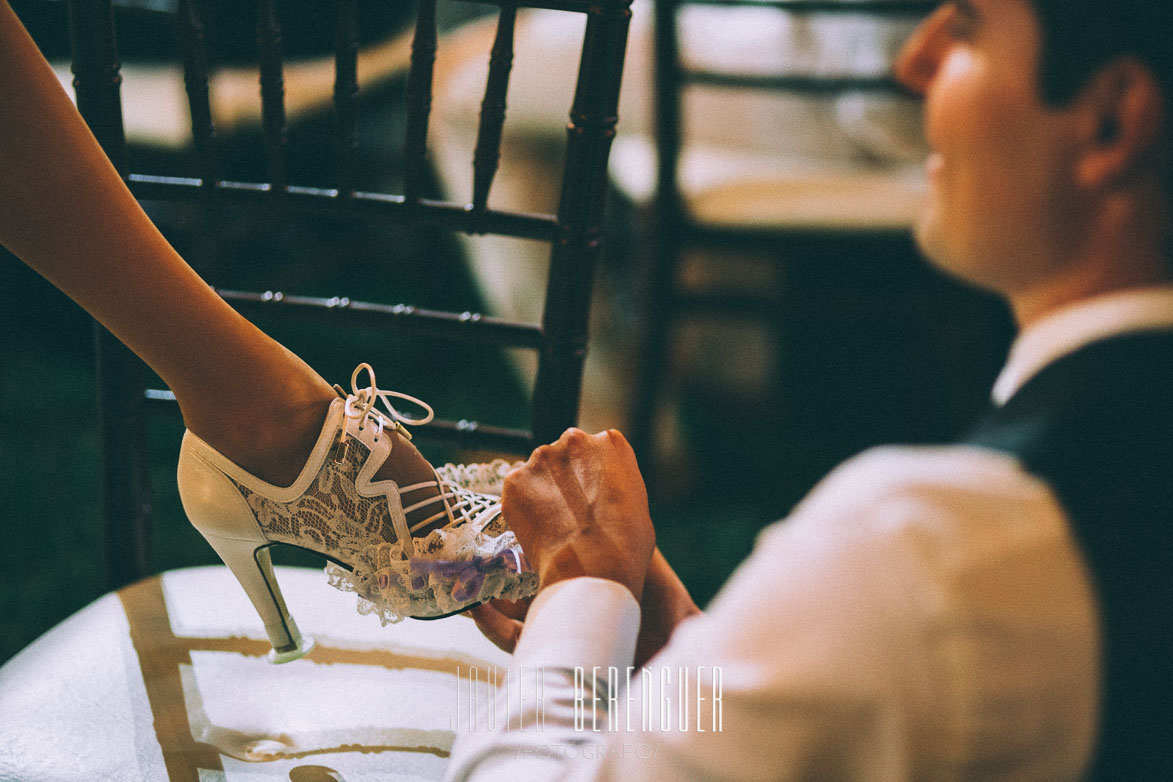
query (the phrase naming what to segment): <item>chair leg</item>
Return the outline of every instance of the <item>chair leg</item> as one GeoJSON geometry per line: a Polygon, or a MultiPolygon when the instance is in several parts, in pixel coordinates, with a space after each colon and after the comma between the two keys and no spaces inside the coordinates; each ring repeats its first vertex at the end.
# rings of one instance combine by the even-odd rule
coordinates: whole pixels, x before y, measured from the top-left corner
{"type": "Polygon", "coordinates": [[[104,541],[109,584],[114,590],[152,573],[150,562],[149,530],[151,506],[145,437],[145,413],[143,406],[145,385],[143,365],[127,348],[105,329],[94,323],[98,388],[98,417],[102,450],[104,541]]]}

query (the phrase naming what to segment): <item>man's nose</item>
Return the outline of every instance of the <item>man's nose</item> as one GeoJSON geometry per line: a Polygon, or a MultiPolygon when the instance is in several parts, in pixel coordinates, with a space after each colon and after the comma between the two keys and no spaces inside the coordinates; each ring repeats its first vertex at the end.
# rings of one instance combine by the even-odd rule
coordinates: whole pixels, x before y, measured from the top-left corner
{"type": "Polygon", "coordinates": [[[894,63],[894,75],[901,84],[915,94],[923,96],[933,81],[948,49],[949,41],[947,29],[951,16],[955,11],[950,2],[940,6],[916,28],[901,50],[894,63]]]}

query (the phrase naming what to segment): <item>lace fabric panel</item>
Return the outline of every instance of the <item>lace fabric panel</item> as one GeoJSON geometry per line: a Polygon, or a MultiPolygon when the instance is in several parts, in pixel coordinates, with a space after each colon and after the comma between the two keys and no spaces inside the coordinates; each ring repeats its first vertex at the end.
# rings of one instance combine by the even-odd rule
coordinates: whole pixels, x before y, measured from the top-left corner
{"type": "Polygon", "coordinates": [[[501,517],[499,499],[505,475],[516,465],[500,460],[488,464],[444,465],[435,472],[455,496],[456,522],[414,540],[415,556],[409,557],[396,537],[386,496],[360,497],[354,482],[371,452],[363,443],[348,437],[341,461],[328,457],[306,493],[291,503],[278,502],[236,484],[269,540],[307,548],[347,564],[349,569],[330,562],[326,569],[330,586],[357,594],[359,614],[376,614],[384,625],[404,618],[441,616],[492,598],[520,599],[536,592],[537,577],[527,566],[521,548],[501,517]]]}
{"type": "Polygon", "coordinates": [[[373,542],[394,542],[396,537],[385,494],[369,497],[359,496],[354,481],[370,453],[367,447],[353,438],[348,438],[343,459],[339,461],[327,457],[314,481],[302,496],[290,503],[277,502],[237,484],[238,489],[255,515],[266,537],[271,540],[310,549],[346,562],[373,542]]]}

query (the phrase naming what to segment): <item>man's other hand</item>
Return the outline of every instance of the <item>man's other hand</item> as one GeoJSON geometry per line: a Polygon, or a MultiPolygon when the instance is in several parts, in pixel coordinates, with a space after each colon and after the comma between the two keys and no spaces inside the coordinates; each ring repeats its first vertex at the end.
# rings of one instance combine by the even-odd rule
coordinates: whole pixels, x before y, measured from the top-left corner
{"type": "MultiPolygon", "coordinates": [[[[637,641],[634,664],[638,669],[665,646],[677,625],[684,620],[701,612],[658,548],[653,553],[640,600],[641,610],[641,624],[637,641]]],[[[471,608],[465,613],[474,619],[478,628],[487,639],[506,652],[513,653],[520,637],[531,598],[520,601],[495,600],[471,608]]]]}
{"type": "Polygon", "coordinates": [[[570,428],[553,444],[539,447],[525,464],[506,476],[502,498],[503,514],[539,576],[540,589],[573,577],[590,576],[614,580],[626,586],[637,599],[642,597],[645,578],[656,540],[649,514],[646,490],[632,449],[620,432],[612,430],[594,435],[570,428]]]}

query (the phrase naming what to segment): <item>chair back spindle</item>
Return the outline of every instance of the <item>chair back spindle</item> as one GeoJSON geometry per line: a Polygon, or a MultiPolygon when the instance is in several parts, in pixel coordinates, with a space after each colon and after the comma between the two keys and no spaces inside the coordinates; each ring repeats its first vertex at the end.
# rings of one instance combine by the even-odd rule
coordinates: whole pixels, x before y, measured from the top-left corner
{"type": "Polygon", "coordinates": [[[404,150],[405,164],[405,177],[404,192],[407,202],[412,203],[420,200],[427,173],[427,136],[432,97],[433,73],[437,44],[436,7],[435,0],[420,0],[411,56],[411,68],[408,80],[406,96],[407,108],[407,126],[404,150]]]}
{"type": "Polygon", "coordinates": [[[183,61],[185,87],[190,109],[193,140],[198,159],[200,179],[206,192],[213,193],[219,178],[214,132],[209,93],[209,71],[206,32],[198,0],[179,0],[177,12],[183,61]]]}
{"type": "Polygon", "coordinates": [[[337,124],[337,171],[336,184],[340,197],[347,198],[354,194],[356,178],[356,170],[358,99],[357,61],[359,45],[357,21],[357,0],[337,0],[338,13],[335,37],[335,79],[333,98],[337,124]]]}
{"type": "Polygon", "coordinates": [[[283,193],[287,190],[286,165],[287,130],[285,115],[282,51],[282,31],[275,7],[275,0],[258,0],[257,36],[260,55],[260,87],[262,106],[262,127],[265,153],[268,167],[269,185],[275,192],[283,193]]]}
{"type": "Polygon", "coordinates": [[[503,6],[500,13],[498,25],[489,63],[489,70],[481,112],[474,155],[473,210],[482,211],[486,208],[490,188],[498,166],[503,127],[505,118],[507,89],[513,61],[513,43],[516,14],[516,6],[503,6]]]}
{"type": "MultiPolygon", "coordinates": [[[[126,575],[148,572],[150,498],[144,450],[143,398],[140,390],[144,385],[142,363],[116,338],[96,322],[94,326],[97,373],[98,428],[103,447],[103,513],[108,528],[103,548],[114,584],[126,583],[126,575]]],[[[70,0],[68,6],[75,92],[78,109],[107,156],[122,174],[128,169],[120,93],[122,79],[116,45],[113,12],[109,1],[70,0]]]]}
{"type": "Polygon", "coordinates": [[[631,11],[628,3],[590,4],[567,136],[566,159],[558,209],[556,238],[552,250],[542,327],[546,342],[535,382],[533,428],[537,442],[553,441],[577,416],[587,344],[590,297],[581,293],[592,287],[595,264],[598,258],[607,186],[607,160],[616,131],[619,93],[631,11]]]}

